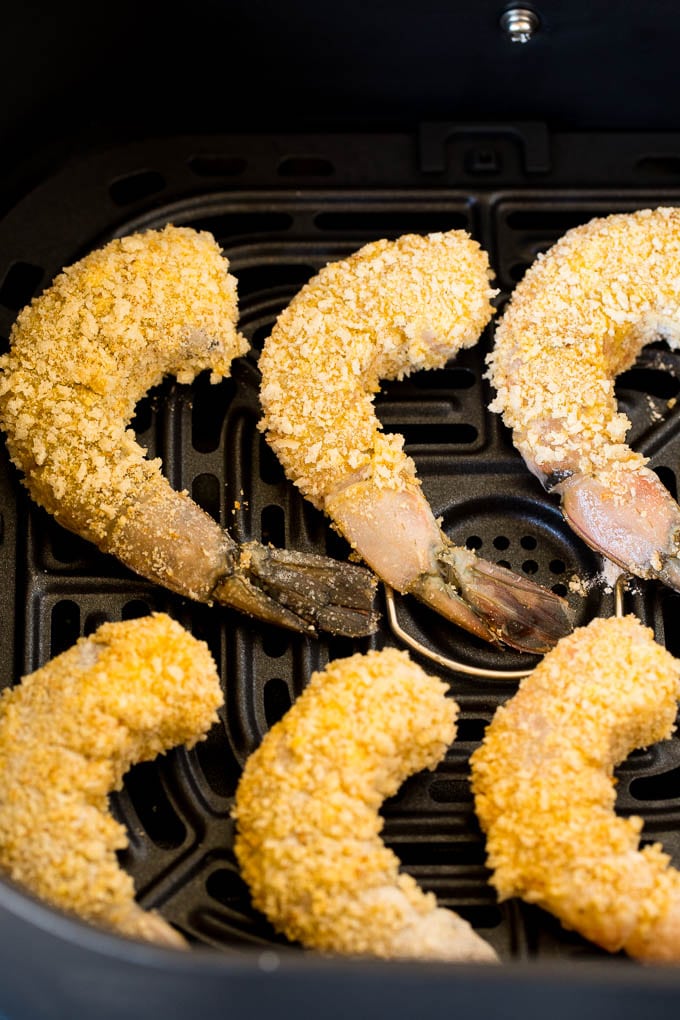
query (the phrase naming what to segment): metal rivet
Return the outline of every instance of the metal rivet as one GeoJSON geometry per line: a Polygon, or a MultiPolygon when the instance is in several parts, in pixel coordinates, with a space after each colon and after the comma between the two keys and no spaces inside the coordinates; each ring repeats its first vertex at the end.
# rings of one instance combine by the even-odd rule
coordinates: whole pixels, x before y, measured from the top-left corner
{"type": "Polygon", "coordinates": [[[511,41],[515,43],[525,43],[529,41],[538,29],[540,23],[538,16],[533,10],[521,7],[515,7],[507,10],[501,15],[500,22],[501,28],[505,31],[511,41]]]}

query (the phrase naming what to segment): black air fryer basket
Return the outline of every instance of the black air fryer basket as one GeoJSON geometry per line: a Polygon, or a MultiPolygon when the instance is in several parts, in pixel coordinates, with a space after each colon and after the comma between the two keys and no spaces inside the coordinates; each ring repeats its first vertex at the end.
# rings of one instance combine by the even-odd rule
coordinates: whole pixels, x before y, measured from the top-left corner
{"type": "MultiPolygon", "coordinates": [[[[201,375],[191,387],[168,379],[139,404],[133,426],[151,456],[161,456],[168,476],[241,540],[252,539],[345,557],[349,549],[287,480],[258,430],[258,354],[279,311],[320,267],[378,238],[464,227],[489,251],[501,308],[528,265],[570,227],[611,212],[680,203],[680,141],[675,73],[679,19],[671,3],[631,11],[597,0],[584,4],[406,3],[273,5],[251,2],[194,6],[175,21],[167,10],[120,5],[106,14],[75,4],[5,11],[0,184],[0,338],[5,348],[14,317],[62,268],[118,235],[171,222],[213,232],[238,280],[241,329],[252,348],[217,387],[201,375]]],[[[167,951],[108,935],[46,907],[7,882],[0,883],[0,1017],[22,1018],[327,1017],[543,1017],[665,1016],[680,1007],[680,970],[647,967],[603,953],[541,911],[514,900],[499,906],[485,866],[484,842],[473,812],[468,762],[497,706],[516,689],[517,681],[472,678],[413,651],[420,664],[449,681],[461,709],[458,737],[435,772],[413,776],[383,808],[385,841],[422,886],[469,920],[500,954],[501,967],[352,961],[324,958],[287,943],[253,907],[235,861],[230,808],[244,760],[300,693],[313,670],[355,650],[401,644],[380,591],[381,629],[372,639],[308,638],[258,623],[227,609],[197,605],[146,582],[60,527],[31,501],[0,447],[0,681],[8,686],[103,623],[165,610],[210,645],[224,685],[225,707],[207,742],[131,769],[110,805],[131,836],[120,862],[134,877],[141,905],[160,910],[192,943],[191,953],[167,951]]],[[[403,433],[431,504],[450,537],[568,597],[577,624],[614,612],[614,595],[599,579],[601,562],[565,525],[557,503],[527,470],[500,419],[486,410],[492,395],[483,374],[492,331],[445,368],[385,385],[375,404],[385,429],[403,433]]],[[[658,344],[617,380],[619,402],[632,421],[631,439],[676,497],[680,461],[680,358],[658,344]]],[[[631,756],[618,770],[618,812],[643,816],[645,841],[660,841],[680,868],[680,741],[674,739],[631,756]]],[[[522,670],[539,660],[485,645],[406,598],[396,598],[397,623],[432,654],[491,669],[522,670]]],[[[651,581],[632,586],[625,603],[678,656],[680,595],[651,581]]]]}

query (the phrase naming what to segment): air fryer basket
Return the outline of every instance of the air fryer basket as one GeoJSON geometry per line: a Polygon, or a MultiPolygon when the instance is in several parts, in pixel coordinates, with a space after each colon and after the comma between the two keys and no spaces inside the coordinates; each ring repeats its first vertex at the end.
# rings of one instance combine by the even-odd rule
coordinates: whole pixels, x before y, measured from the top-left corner
{"type": "MultiPolygon", "coordinates": [[[[0,597],[5,623],[0,650],[0,680],[8,686],[107,620],[120,620],[164,609],[209,644],[223,679],[226,706],[206,743],[133,768],[110,803],[131,836],[120,863],[133,874],[141,904],[158,909],[194,943],[191,955],[171,954],[104,935],[41,906],[7,884],[0,885],[0,928],[14,964],[0,977],[0,1007],[12,1016],[71,1016],[95,1004],[100,1016],[138,1015],[179,1016],[185,1003],[201,1002],[202,1015],[263,1015],[281,1002],[298,1016],[310,1016],[319,997],[328,1016],[345,1016],[363,1001],[373,1001],[373,1016],[408,1016],[425,1001],[431,1014],[484,1015],[503,1002],[506,1016],[548,1000],[564,986],[569,999],[552,1002],[551,1011],[602,1008],[612,988],[627,989],[627,1009],[643,994],[661,1008],[679,992],[680,981],[605,955],[539,910],[514,901],[499,906],[490,884],[468,784],[468,761],[495,709],[516,687],[515,681],[475,680],[422,661],[423,666],[446,677],[461,708],[458,737],[436,772],[413,776],[384,807],[384,839],[419,883],[465,917],[494,945],[506,966],[498,970],[322,961],[290,945],[253,909],[234,859],[230,808],[243,761],[302,690],[311,671],[350,651],[399,643],[387,624],[381,593],[382,627],[372,639],[308,638],[266,626],[223,608],[200,606],[151,585],[61,528],[29,499],[3,449],[0,453],[0,597]],[[43,995],[35,974],[57,991],[43,995]]],[[[345,557],[348,548],[289,483],[258,431],[258,354],[277,314],[315,270],[376,238],[465,227],[490,254],[503,303],[529,263],[569,227],[605,213],[680,202],[678,190],[658,184],[659,163],[644,141],[628,135],[579,140],[589,173],[577,172],[572,150],[531,124],[481,129],[430,123],[419,134],[237,135],[178,136],[93,150],[72,159],[12,205],[0,222],[0,337],[6,343],[15,314],[65,266],[115,236],[171,222],[214,232],[238,280],[241,328],[251,342],[251,353],[234,363],[232,377],[214,387],[202,376],[190,387],[168,379],[139,405],[133,426],[151,456],[162,456],[166,474],[241,540],[254,539],[345,557]],[[620,157],[618,185],[612,188],[608,170],[613,147],[620,157]]],[[[385,385],[375,404],[386,430],[403,432],[432,505],[451,537],[567,596],[578,624],[614,611],[613,595],[600,576],[600,561],[564,524],[556,502],[527,471],[499,418],[491,414],[483,361],[491,340],[490,333],[444,369],[385,385]]],[[[632,422],[631,440],[677,496],[680,358],[658,345],[617,381],[618,398],[632,422]]],[[[680,741],[675,739],[632,755],[618,770],[618,811],[643,816],[645,841],[660,841],[680,866],[680,741]]],[[[492,649],[405,598],[396,599],[400,623],[428,649],[457,660],[494,669],[529,669],[538,659],[492,649]]],[[[652,582],[633,586],[625,603],[679,656],[680,637],[674,624],[680,596],[652,582]]]]}

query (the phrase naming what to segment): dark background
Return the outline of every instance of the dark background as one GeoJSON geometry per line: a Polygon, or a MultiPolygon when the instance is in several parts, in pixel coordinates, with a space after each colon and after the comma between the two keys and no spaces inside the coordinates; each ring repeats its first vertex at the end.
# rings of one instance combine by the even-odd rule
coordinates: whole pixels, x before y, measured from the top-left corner
{"type": "Polygon", "coordinates": [[[536,36],[526,45],[511,43],[498,24],[506,5],[496,0],[411,0],[348,0],[344,2],[245,0],[185,4],[175,13],[171,5],[120,0],[114,5],[65,0],[58,4],[32,3],[5,5],[0,68],[0,127],[5,165],[46,146],[67,147],[100,138],[110,141],[177,132],[357,127],[410,129],[423,120],[544,120],[555,130],[675,130],[679,120],[678,60],[680,17],[675,2],[619,3],[608,0],[545,0],[534,7],[542,22],[536,36]]]}

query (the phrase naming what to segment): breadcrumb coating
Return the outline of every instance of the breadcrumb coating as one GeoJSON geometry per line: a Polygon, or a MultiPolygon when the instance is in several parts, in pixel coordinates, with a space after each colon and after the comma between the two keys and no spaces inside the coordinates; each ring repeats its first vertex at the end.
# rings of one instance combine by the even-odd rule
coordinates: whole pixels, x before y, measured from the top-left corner
{"type": "Polygon", "coordinates": [[[124,622],[106,623],[0,696],[0,868],[22,886],[54,906],[123,935],[182,946],[183,938],[156,913],[143,911],[136,903],[132,878],[120,868],[115,853],[129,844],[126,829],[109,814],[108,793],[121,788],[123,775],[133,763],[149,760],[179,744],[190,747],[205,737],[223,700],[218,674],[208,647],[163,613],[124,622]]]}
{"type": "Polygon", "coordinates": [[[6,433],[9,452],[33,498],[67,527],[108,550],[112,528],[128,506],[157,499],[170,486],[160,473],[160,460],[147,460],[128,425],[140,398],[168,374],[187,384],[203,369],[211,369],[213,382],[229,374],[231,360],[247,351],[247,341],[236,332],[237,308],[236,282],[214,238],[208,233],[170,225],[161,230],[149,230],[113,240],[62,271],[45,292],[20,312],[10,334],[10,352],[0,359],[0,426],[6,433]]]}
{"type": "Polygon", "coordinates": [[[455,736],[457,707],[441,680],[428,675],[402,651],[388,648],[333,661],[323,671],[314,673],[306,689],[282,719],[265,736],[259,748],[248,758],[236,792],[234,815],[236,822],[235,853],[255,904],[286,937],[327,953],[388,957],[495,960],[495,952],[456,913],[437,907],[434,894],[423,892],[411,876],[399,872],[399,859],[381,841],[382,820],[378,812],[383,799],[394,794],[407,776],[425,768],[434,768],[455,736]]]}
{"type": "Polygon", "coordinates": [[[347,482],[369,477],[379,488],[412,489],[419,486],[413,462],[403,451],[403,436],[383,433],[372,405],[382,379],[399,379],[416,370],[440,367],[462,348],[474,345],[493,314],[489,264],[486,254],[464,230],[426,235],[405,235],[393,241],[381,240],[368,244],[348,258],[328,264],[306,284],[279,317],[260,355],[262,419],[259,425],[290,478],[317,508],[323,508],[325,498],[347,482]]]}
{"type": "Polygon", "coordinates": [[[661,337],[675,348],[680,342],[680,277],[675,266],[680,255],[680,210],[670,206],[596,218],[567,232],[547,253],[539,255],[515,290],[496,328],[494,348],[488,358],[488,376],[498,394],[490,406],[514,432],[514,442],[528,463],[547,476],[557,469],[597,475],[617,495],[617,481],[627,472],[639,470],[646,460],[624,442],[630,423],[626,415],[618,411],[614,389],[614,376],[631,366],[643,345],[661,337]]]}
{"type": "Polygon", "coordinates": [[[516,896],[552,912],[564,925],[609,951],[625,950],[630,956],[649,961],[680,961],[680,877],[658,843],[639,849],[642,818],[616,816],[614,769],[632,750],[669,738],[674,730],[680,687],[680,663],[654,640],[653,632],[632,616],[595,620],[564,638],[521,683],[516,695],[497,710],[480,746],[471,756],[472,784],[477,815],[486,834],[491,880],[501,900],[516,896]]]}

